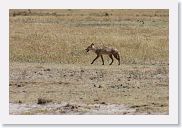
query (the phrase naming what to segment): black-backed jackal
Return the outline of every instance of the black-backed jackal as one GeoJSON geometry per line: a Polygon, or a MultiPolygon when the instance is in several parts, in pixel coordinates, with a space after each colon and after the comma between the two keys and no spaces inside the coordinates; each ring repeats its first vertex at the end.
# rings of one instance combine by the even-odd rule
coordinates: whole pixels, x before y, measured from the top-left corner
{"type": "Polygon", "coordinates": [[[118,65],[120,65],[120,57],[117,49],[109,47],[95,47],[93,43],[91,45],[87,47],[88,48],[84,50],[88,51],[86,52],[91,51],[95,52],[97,56],[96,57],[92,62],[91,64],[93,64],[95,60],[99,58],[100,57],[101,57],[103,65],[104,65],[104,63],[103,54],[104,54],[108,55],[111,59],[112,60],[110,64],[111,66],[113,62],[114,61],[113,56],[118,60],[118,65]]]}

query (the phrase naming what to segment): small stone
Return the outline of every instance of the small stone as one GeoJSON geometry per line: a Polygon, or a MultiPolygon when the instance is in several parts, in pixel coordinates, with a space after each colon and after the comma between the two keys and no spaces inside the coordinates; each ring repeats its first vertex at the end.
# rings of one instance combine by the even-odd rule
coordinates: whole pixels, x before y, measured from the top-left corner
{"type": "Polygon", "coordinates": [[[127,113],[128,112],[123,112],[123,115],[126,115],[127,113]]]}
{"type": "Polygon", "coordinates": [[[17,87],[22,87],[22,85],[18,84],[17,87]]]}
{"type": "Polygon", "coordinates": [[[101,102],[101,104],[107,104],[105,102],[101,102]]]}
{"type": "Polygon", "coordinates": [[[20,100],[17,102],[20,104],[23,102],[20,100]]]}
{"type": "Polygon", "coordinates": [[[101,84],[100,86],[99,84],[98,88],[102,88],[101,84]]]}
{"type": "Polygon", "coordinates": [[[47,70],[46,68],[46,71],[50,71],[49,67],[47,70]]]}

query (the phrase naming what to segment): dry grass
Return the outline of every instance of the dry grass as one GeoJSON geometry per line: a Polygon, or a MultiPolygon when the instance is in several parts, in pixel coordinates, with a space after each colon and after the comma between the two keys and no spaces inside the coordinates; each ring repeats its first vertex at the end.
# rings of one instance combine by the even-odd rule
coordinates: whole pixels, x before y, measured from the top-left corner
{"type": "MultiPolygon", "coordinates": [[[[122,63],[168,63],[168,10],[29,10],[10,10],[10,61],[21,62],[49,62],[69,64],[90,64],[91,60],[96,56],[93,54],[86,54],[84,50],[91,43],[92,43],[116,47],[119,51],[123,59],[122,63]]],[[[107,60],[109,60],[106,56],[107,60]]]]}

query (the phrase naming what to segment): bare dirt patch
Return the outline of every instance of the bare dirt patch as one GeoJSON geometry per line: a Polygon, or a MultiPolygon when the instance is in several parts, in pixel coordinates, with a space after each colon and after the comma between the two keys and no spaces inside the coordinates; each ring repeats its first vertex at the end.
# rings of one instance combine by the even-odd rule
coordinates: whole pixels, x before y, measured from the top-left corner
{"type": "Polygon", "coordinates": [[[168,102],[169,98],[168,93],[168,65],[161,64],[149,65],[136,65],[106,66],[91,66],[75,65],[53,64],[27,63],[10,63],[10,81],[9,85],[10,89],[10,114],[168,114],[168,102]],[[42,98],[48,101],[43,104],[38,104],[38,99],[42,98]]]}
{"type": "MultiPolygon", "coordinates": [[[[65,103],[59,104],[48,104],[44,105],[30,104],[16,104],[10,103],[10,114],[19,115],[19,114],[23,115],[27,115],[31,114],[40,115],[46,114],[47,115],[57,115],[61,114],[70,115],[92,115],[111,114],[119,114],[123,115],[128,114],[137,114],[136,109],[133,109],[123,105],[119,105],[113,104],[112,105],[94,104],[86,105],[88,104],[69,104],[65,103]]],[[[142,113],[145,114],[147,113],[142,113]]]]}

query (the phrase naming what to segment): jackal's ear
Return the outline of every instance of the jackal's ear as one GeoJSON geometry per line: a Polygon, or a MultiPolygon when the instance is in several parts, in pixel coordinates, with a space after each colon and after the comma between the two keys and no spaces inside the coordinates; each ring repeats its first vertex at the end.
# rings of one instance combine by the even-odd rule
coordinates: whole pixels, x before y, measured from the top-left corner
{"type": "Polygon", "coordinates": [[[90,44],[93,45],[94,45],[94,43],[90,44]]]}

